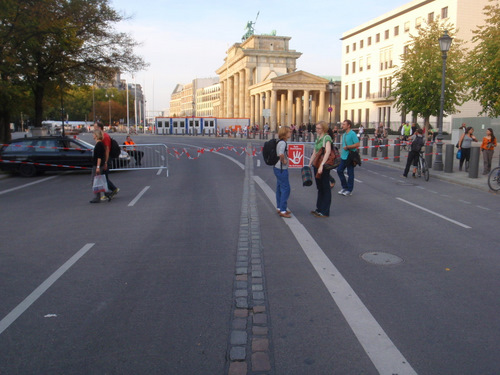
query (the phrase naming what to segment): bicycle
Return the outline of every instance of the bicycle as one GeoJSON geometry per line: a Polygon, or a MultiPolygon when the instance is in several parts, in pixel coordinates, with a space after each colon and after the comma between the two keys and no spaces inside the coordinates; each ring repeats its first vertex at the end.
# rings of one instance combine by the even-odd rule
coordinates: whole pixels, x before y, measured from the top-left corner
{"type": "Polygon", "coordinates": [[[491,190],[495,191],[499,191],[500,189],[500,166],[493,169],[488,176],[488,184],[491,190]]]}
{"type": "Polygon", "coordinates": [[[418,177],[421,177],[422,175],[423,174],[425,181],[429,181],[429,176],[430,178],[429,171],[429,170],[425,159],[423,153],[423,151],[420,151],[419,156],[419,158],[417,166],[417,173],[418,177]]]}

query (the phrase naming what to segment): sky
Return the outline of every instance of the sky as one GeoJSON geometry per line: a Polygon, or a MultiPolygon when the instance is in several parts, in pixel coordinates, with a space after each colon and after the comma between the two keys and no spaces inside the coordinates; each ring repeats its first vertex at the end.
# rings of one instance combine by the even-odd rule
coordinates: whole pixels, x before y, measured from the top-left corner
{"type": "Polygon", "coordinates": [[[255,0],[249,1],[229,0],[110,0],[110,6],[129,18],[116,26],[116,30],[128,33],[141,45],[134,51],[150,65],[146,70],[130,74],[122,74],[122,79],[142,85],[145,94],[147,115],[152,116],[169,107],[170,96],[177,84],[186,84],[197,78],[217,77],[215,71],[223,65],[227,49],[235,43],[240,43],[248,21],[255,22],[255,34],[267,34],[275,30],[278,36],[291,36],[290,49],[303,53],[297,61],[297,70],[301,70],[320,76],[341,76],[341,37],[343,33],[409,2],[408,0],[359,0],[350,2],[335,0],[314,0],[310,1],[288,0],[255,0]]]}

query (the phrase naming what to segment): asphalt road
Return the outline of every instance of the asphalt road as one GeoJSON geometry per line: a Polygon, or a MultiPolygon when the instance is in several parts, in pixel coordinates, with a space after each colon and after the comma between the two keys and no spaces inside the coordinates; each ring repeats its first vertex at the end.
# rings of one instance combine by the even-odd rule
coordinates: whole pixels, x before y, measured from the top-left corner
{"type": "Polygon", "coordinates": [[[498,196],[434,179],[403,180],[398,170],[367,162],[357,169],[354,194],[350,197],[337,196],[338,186],[334,188],[331,218],[318,219],[310,215],[316,199],[316,187],[302,187],[299,170],[291,171],[292,194],[289,203],[294,219],[278,218],[272,196],[276,181],[271,167],[263,165],[261,156],[247,157],[243,148],[252,143],[259,150],[262,142],[194,137],[136,136],[136,143],[165,143],[168,147],[188,148],[193,156],[197,147],[237,146],[215,152],[205,152],[197,159],[169,157],[169,175],[151,170],[112,173],[112,180],[121,190],[114,201],[92,205],[89,173],[47,174],[30,179],[15,177],[0,178],[0,374],[223,374],[228,372],[228,353],[234,309],[235,266],[241,226],[242,203],[248,183],[243,165],[253,163],[249,179],[255,183],[255,197],[251,198],[258,215],[269,331],[270,374],[375,374],[379,373],[456,374],[497,374],[499,369],[500,311],[498,226],[500,219],[498,196]],[[364,259],[382,260],[377,265],[364,259]]]}

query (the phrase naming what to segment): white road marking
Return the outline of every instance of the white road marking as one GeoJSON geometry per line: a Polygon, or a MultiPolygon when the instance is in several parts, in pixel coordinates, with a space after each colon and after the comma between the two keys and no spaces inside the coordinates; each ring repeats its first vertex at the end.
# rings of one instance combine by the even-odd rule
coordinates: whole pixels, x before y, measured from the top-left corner
{"type": "Polygon", "coordinates": [[[131,201],[128,205],[128,207],[133,207],[137,202],[146,192],[150,187],[151,186],[147,186],[131,201]]]}
{"type": "Polygon", "coordinates": [[[261,165],[260,159],[257,159],[257,161],[256,166],[258,167],[262,166],[261,165]]]}
{"type": "Polygon", "coordinates": [[[27,297],[5,317],[0,322],[0,334],[4,331],[21,315],[44,293],[68,270],[96,244],[93,243],[88,243],[82,248],[48,278],[27,297]]]}
{"type": "Polygon", "coordinates": [[[475,206],[478,207],[480,209],[488,211],[492,211],[490,210],[492,209],[478,205],[475,206]]]}
{"type": "Polygon", "coordinates": [[[452,223],[467,229],[471,229],[471,227],[459,222],[430,210],[413,203],[398,197],[396,199],[407,204],[436,216],[448,221],[452,223]]]}
{"type": "Polygon", "coordinates": [[[471,203],[471,202],[459,199],[459,202],[470,205],[471,203]]]}
{"type": "MultiPolygon", "coordinates": [[[[416,375],[415,371],[399,351],[348,283],[325,254],[314,239],[300,222],[293,216],[289,219],[283,219],[288,226],[318,274],[353,331],[360,343],[380,374],[416,375]]],[[[272,204],[275,199],[275,193],[259,176],[253,176],[254,180],[262,189],[272,204]]]]}
{"type": "Polygon", "coordinates": [[[57,176],[53,176],[49,177],[32,182],[13,188],[2,191],[0,191],[0,195],[6,194],[7,193],[25,188],[33,185],[47,181],[59,177],[57,176]]]}

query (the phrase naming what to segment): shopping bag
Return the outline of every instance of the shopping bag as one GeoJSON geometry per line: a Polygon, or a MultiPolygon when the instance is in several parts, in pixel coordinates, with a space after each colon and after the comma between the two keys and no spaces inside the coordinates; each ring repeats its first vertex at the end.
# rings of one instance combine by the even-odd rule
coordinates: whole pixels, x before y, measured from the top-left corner
{"type": "Polygon", "coordinates": [[[456,159],[460,160],[461,158],[461,153],[462,153],[461,149],[459,149],[456,154],[456,159]]]}
{"type": "Polygon", "coordinates": [[[103,192],[106,192],[108,189],[106,177],[105,175],[97,175],[94,177],[93,186],[93,193],[95,194],[103,192]]]}
{"type": "Polygon", "coordinates": [[[308,166],[304,166],[301,171],[303,186],[311,186],[313,182],[312,179],[312,172],[310,167],[308,166]]]}

